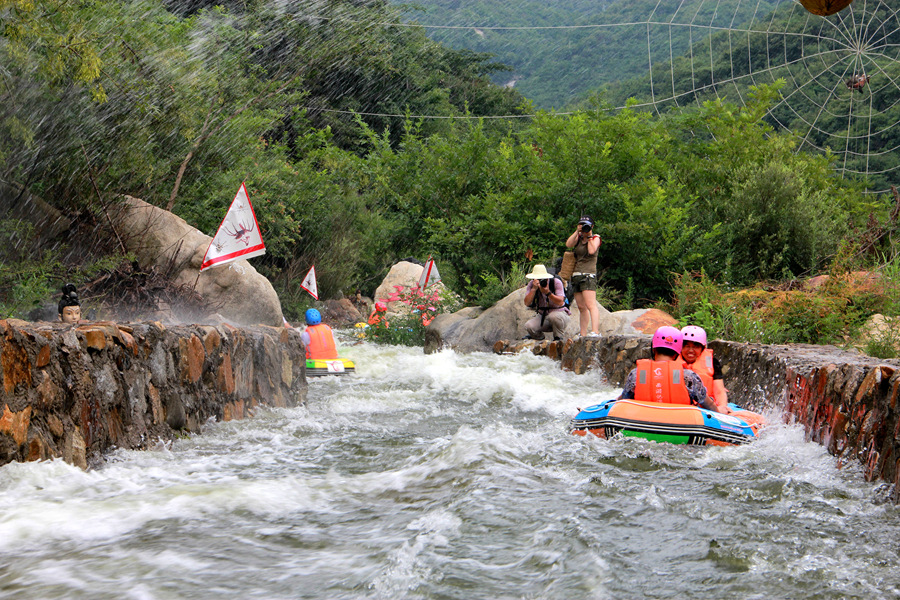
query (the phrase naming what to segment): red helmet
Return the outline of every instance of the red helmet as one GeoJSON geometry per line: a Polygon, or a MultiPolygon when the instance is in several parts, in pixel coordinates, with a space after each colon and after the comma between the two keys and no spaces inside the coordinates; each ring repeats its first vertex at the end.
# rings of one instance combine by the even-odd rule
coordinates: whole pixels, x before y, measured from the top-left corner
{"type": "Polygon", "coordinates": [[[683,335],[681,331],[672,326],[661,326],[656,331],[653,337],[651,345],[651,349],[664,348],[674,350],[677,354],[681,353],[683,342],[683,335]]]}
{"type": "Polygon", "coordinates": [[[378,311],[386,311],[387,309],[387,305],[385,302],[381,301],[377,301],[375,304],[375,310],[378,311]]]}

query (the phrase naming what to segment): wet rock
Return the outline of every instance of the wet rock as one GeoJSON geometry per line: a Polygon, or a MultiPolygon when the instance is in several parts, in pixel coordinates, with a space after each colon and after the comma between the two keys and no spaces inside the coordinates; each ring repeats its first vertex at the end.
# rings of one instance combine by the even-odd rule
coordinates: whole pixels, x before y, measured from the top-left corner
{"type": "Polygon", "coordinates": [[[6,329],[6,334],[0,346],[0,363],[2,363],[2,371],[4,391],[9,394],[15,391],[17,387],[21,386],[26,388],[31,386],[32,378],[31,365],[27,351],[24,345],[25,341],[14,326],[10,324],[6,329]]]}
{"type": "Polygon", "coordinates": [[[65,432],[63,424],[59,417],[54,414],[50,414],[47,418],[48,427],[53,436],[57,438],[62,438],[65,432]]]}
{"type": "MultiPolygon", "coordinates": [[[[470,307],[452,314],[440,314],[426,329],[425,352],[430,353],[438,351],[443,347],[450,347],[459,352],[471,352],[475,351],[490,352],[497,340],[522,340],[526,333],[524,324],[536,314],[524,304],[525,289],[523,288],[505,297],[488,309],[470,307]]],[[[575,336],[579,330],[577,310],[570,316],[566,331],[567,338],[575,336]]]]}
{"type": "Polygon", "coordinates": [[[194,383],[198,382],[203,372],[203,365],[206,357],[206,353],[203,345],[199,338],[195,335],[191,335],[189,339],[179,339],[179,350],[181,366],[181,376],[184,381],[194,383]]]}
{"type": "Polygon", "coordinates": [[[45,345],[39,350],[36,362],[36,366],[39,368],[42,368],[48,365],[50,361],[50,345],[45,345]]]}
{"type": "MultiPolygon", "coordinates": [[[[425,350],[427,354],[439,351],[442,347],[449,347],[458,352],[492,351],[495,343],[499,340],[505,343],[523,339],[526,333],[524,324],[537,313],[524,305],[525,288],[515,291],[489,308],[467,307],[455,313],[439,315],[426,329],[425,350]]],[[[675,319],[660,310],[650,309],[610,312],[599,305],[599,325],[598,330],[602,337],[616,335],[637,335],[643,332],[652,333],[659,325],[675,323],[675,319]]],[[[577,338],[580,332],[580,312],[576,301],[570,308],[571,314],[564,333],[566,339],[577,338]]]]}
{"type": "Polygon", "coordinates": [[[24,444],[26,440],[32,410],[30,406],[24,408],[23,410],[16,412],[11,411],[8,406],[4,406],[4,410],[2,415],[0,415],[0,434],[4,434],[12,438],[16,445],[20,446],[24,444]]]}
{"type": "Polygon", "coordinates": [[[326,300],[321,310],[323,320],[335,327],[345,327],[356,323],[365,321],[369,315],[362,314],[350,299],[346,298],[336,299],[326,300]]]}
{"type": "Polygon", "coordinates": [[[63,457],[65,461],[86,470],[87,466],[86,445],[79,428],[75,427],[67,433],[64,448],[63,457]]]}

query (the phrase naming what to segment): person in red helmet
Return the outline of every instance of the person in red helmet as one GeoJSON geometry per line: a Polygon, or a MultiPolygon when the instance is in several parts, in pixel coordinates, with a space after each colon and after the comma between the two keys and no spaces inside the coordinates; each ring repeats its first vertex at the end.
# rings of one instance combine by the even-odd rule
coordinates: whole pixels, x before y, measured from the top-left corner
{"type": "Polygon", "coordinates": [[[706,388],[697,374],[684,368],[677,360],[682,349],[683,335],[677,328],[670,326],[662,326],[655,332],[651,345],[652,359],[640,359],[627,377],[619,399],[632,399],[640,401],[690,405],[696,405],[714,412],[719,412],[714,401],[707,396],[706,388]]]}
{"type": "Polygon", "coordinates": [[[378,325],[380,323],[386,328],[389,326],[386,316],[387,305],[385,302],[378,300],[375,304],[374,308],[368,319],[368,324],[372,326],[378,325]]]}
{"type": "Polygon", "coordinates": [[[681,330],[683,335],[683,344],[681,352],[681,357],[685,369],[689,369],[699,375],[707,390],[708,395],[712,397],[718,408],[719,412],[727,413],[728,396],[724,383],[722,368],[719,360],[713,356],[713,351],[707,348],[707,335],[704,329],[698,326],[686,326],[681,330]]]}

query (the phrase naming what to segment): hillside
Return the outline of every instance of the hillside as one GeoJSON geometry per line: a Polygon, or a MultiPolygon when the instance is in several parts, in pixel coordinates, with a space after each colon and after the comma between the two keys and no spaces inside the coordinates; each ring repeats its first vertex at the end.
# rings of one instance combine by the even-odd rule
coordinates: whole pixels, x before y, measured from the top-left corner
{"type": "MultiPolygon", "coordinates": [[[[508,118],[530,110],[518,92],[489,84],[496,67],[485,54],[446,48],[415,27],[402,27],[394,6],[345,0],[314,6],[272,1],[215,8],[206,0],[188,1],[173,13],[159,0],[126,0],[84,4],[37,0],[11,12],[10,26],[0,32],[0,60],[6,69],[0,104],[0,178],[10,189],[0,200],[14,204],[29,193],[64,214],[76,227],[49,235],[27,219],[9,214],[0,220],[0,315],[25,315],[67,281],[81,287],[103,268],[102,257],[122,250],[123,240],[94,233],[108,220],[107,208],[127,194],[171,211],[208,234],[215,232],[236,189],[245,184],[267,252],[252,264],[273,282],[290,321],[313,302],[298,282],[315,265],[320,298],[338,298],[357,289],[370,294],[397,258],[434,256],[448,285],[474,304],[488,305],[509,293],[511,284],[536,261],[551,265],[579,214],[591,214],[604,243],[598,266],[606,291],[629,306],[649,305],[672,294],[671,274],[698,271],[733,285],[818,272],[842,248],[854,248],[854,262],[894,253],[883,236],[867,236],[891,207],[877,198],[866,198],[821,155],[796,151],[789,135],[773,131],[761,118],[781,100],[771,85],[736,106],[715,103],[662,114],[639,110],[586,110],[564,115],[541,112],[528,118],[508,118]],[[76,253],[73,237],[88,246],[76,253]]],[[[654,61],[653,81],[696,88],[704,75],[699,57],[685,69],[654,61]]],[[[716,78],[738,65],[736,37],[705,44],[719,57],[731,43],[731,60],[710,66],[716,78]]],[[[853,92],[875,107],[880,95],[853,92]]],[[[653,96],[661,110],[667,97],[653,96]]]]}
{"type": "Polygon", "coordinates": [[[604,84],[646,72],[649,66],[682,54],[713,31],[738,25],[758,15],[767,14],[778,4],[779,0],[766,0],[753,4],[730,0],[715,3],[708,0],[690,0],[680,3],[659,3],[654,0],[604,0],[588,3],[581,0],[496,2],[492,0],[464,3],[454,0],[424,0],[415,4],[423,10],[408,12],[409,18],[427,27],[429,37],[455,47],[494,54],[499,62],[511,66],[514,71],[494,78],[500,84],[515,83],[515,88],[541,108],[562,108],[588,91],[604,84]]]}

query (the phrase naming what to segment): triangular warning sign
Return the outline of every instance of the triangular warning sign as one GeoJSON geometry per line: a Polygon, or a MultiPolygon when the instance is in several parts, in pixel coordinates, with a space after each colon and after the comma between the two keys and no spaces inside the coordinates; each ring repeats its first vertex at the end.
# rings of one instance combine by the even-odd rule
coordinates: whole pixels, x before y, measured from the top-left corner
{"type": "Polygon", "coordinates": [[[200,272],[215,266],[220,266],[238,259],[246,259],[264,254],[265,248],[252,206],[244,184],[242,183],[206,253],[200,268],[200,272]]]}
{"type": "Polygon", "coordinates": [[[301,283],[301,287],[308,292],[317,300],[318,300],[317,286],[315,273],[314,266],[312,266],[302,282],[301,283]]]}
{"type": "Polygon", "coordinates": [[[429,285],[440,281],[440,276],[434,260],[430,256],[419,280],[419,288],[424,289],[429,285]]]}

